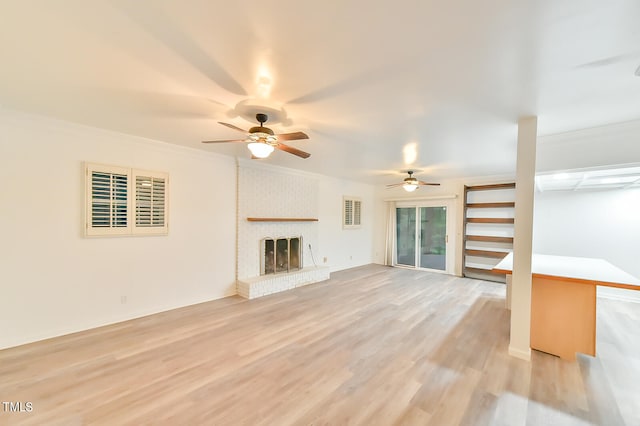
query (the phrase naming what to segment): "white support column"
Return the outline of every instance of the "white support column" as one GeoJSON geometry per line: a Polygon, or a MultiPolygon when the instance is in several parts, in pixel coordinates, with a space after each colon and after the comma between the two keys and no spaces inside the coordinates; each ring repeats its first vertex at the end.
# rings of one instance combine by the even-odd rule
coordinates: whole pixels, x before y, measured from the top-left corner
{"type": "Polygon", "coordinates": [[[531,359],[530,336],[531,306],[531,285],[532,281],[531,272],[533,218],[537,128],[537,117],[525,117],[518,120],[518,134],[516,184],[514,236],[514,252],[513,273],[511,289],[511,331],[509,349],[510,355],[527,360],[531,359]]]}

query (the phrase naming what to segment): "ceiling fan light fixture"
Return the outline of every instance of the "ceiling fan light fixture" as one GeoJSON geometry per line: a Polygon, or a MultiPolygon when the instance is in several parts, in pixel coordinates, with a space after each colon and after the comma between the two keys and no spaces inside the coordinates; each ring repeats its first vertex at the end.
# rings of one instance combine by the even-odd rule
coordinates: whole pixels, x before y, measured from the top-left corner
{"type": "Polygon", "coordinates": [[[251,151],[252,155],[258,158],[267,158],[274,150],[273,146],[263,142],[252,142],[247,145],[249,150],[251,151]]]}
{"type": "Polygon", "coordinates": [[[408,182],[403,185],[403,189],[408,192],[412,192],[416,190],[418,188],[418,184],[413,182],[410,183],[408,182]]]}
{"type": "Polygon", "coordinates": [[[261,126],[256,126],[249,129],[249,133],[252,134],[257,134],[262,136],[266,136],[269,135],[273,136],[274,134],[273,130],[269,128],[261,126]]]}
{"type": "Polygon", "coordinates": [[[295,140],[309,139],[308,135],[303,132],[282,133],[276,134],[270,129],[262,125],[268,120],[267,114],[258,113],[255,118],[261,125],[252,127],[248,132],[239,127],[229,123],[218,122],[227,127],[246,134],[245,139],[203,141],[203,143],[219,143],[236,142],[234,143],[248,142],[248,148],[252,153],[254,158],[266,158],[276,149],[278,149],[301,158],[308,158],[310,154],[291,146],[279,142],[279,138],[286,141],[295,140]]]}
{"type": "Polygon", "coordinates": [[[277,142],[277,138],[275,135],[267,133],[261,132],[254,132],[249,135],[249,140],[250,140],[254,142],[260,142],[273,143],[277,142]]]}
{"type": "Polygon", "coordinates": [[[421,186],[439,186],[439,183],[430,183],[419,180],[413,176],[414,171],[410,170],[407,172],[409,176],[403,180],[403,182],[392,184],[387,185],[387,189],[392,188],[402,187],[405,191],[409,192],[413,192],[421,186]]]}

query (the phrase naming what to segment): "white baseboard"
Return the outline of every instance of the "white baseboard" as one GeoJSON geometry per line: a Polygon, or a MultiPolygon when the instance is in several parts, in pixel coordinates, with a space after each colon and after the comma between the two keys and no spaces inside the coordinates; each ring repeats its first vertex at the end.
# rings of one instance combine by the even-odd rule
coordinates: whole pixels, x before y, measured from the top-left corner
{"type": "Polygon", "coordinates": [[[530,361],[531,359],[531,350],[532,349],[528,348],[525,350],[520,349],[509,346],[508,351],[509,355],[526,361],[530,361]]]}

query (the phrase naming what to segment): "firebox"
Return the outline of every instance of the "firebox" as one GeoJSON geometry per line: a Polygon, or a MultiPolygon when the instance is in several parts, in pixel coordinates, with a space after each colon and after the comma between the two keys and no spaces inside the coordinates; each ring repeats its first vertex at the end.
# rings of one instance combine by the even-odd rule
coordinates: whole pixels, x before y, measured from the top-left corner
{"type": "Polygon", "coordinates": [[[261,240],[261,275],[284,273],[299,270],[303,268],[302,261],[302,236],[285,238],[265,238],[261,240]]]}

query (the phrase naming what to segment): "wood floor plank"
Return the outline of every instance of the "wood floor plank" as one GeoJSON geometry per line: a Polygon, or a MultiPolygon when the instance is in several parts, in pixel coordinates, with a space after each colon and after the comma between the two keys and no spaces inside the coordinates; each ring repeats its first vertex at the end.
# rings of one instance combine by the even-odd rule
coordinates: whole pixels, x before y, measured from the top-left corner
{"type": "Polygon", "coordinates": [[[574,364],[536,351],[530,363],[508,356],[510,313],[504,307],[505,288],[503,284],[413,270],[370,265],[332,274],[331,280],[248,301],[236,296],[0,351],[0,401],[32,401],[33,413],[6,412],[0,406],[0,425],[59,425],[220,424],[274,425],[339,424],[386,425],[475,425],[584,424],[609,425],[640,424],[640,328],[640,304],[598,299],[598,358],[579,355],[574,364]]]}
{"type": "Polygon", "coordinates": [[[588,389],[587,396],[590,414],[593,419],[594,424],[611,425],[616,425],[635,424],[631,422],[626,423],[623,419],[606,372],[603,368],[600,359],[578,354],[577,361],[580,367],[586,389],[588,389]]]}

